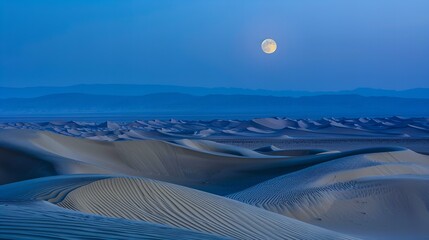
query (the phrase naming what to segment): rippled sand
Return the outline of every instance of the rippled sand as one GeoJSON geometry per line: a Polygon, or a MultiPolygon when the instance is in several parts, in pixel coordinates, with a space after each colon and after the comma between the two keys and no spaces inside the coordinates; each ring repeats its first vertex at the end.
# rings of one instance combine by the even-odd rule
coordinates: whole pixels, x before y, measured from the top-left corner
{"type": "Polygon", "coordinates": [[[0,238],[11,239],[80,239],[84,238],[119,239],[301,239],[396,239],[423,239],[428,235],[429,213],[427,209],[429,201],[429,156],[397,145],[357,148],[350,146],[348,150],[335,151],[309,147],[285,149],[269,145],[252,150],[247,148],[201,139],[112,141],[99,141],[36,130],[10,129],[0,131],[0,209],[0,238]]]}

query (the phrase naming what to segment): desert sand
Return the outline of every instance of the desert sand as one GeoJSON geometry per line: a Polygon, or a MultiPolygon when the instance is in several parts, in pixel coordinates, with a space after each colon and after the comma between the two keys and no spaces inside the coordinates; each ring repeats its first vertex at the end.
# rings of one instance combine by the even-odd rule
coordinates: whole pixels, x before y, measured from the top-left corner
{"type": "MultiPolygon", "coordinates": [[[[312,148],[310,143],[296,149],[273,146],[268,142],[266,146],[252,149],[201,139],[153,139],[118,141],[110,139],[85,137],[86,130],[74,136],[43,129],[21,127],[35,124],[28,123],[6,129],[0,130],[0,239],[81,239],[85,238],[106,239],[344,239],[425,239],[429,234],[427,227],[429,223],[429,156],[395,144],[383,146],[356,148],[349,146],[347,150],[312,148]]],[[[256,120],[254,122],[278,132],[294,124],[310,124],[299,121],[292,123],[284,119],[256,120]]],[[[220,128],[232,123],[218,122],[220,128]]],[[[424,138],[425,131],[421,130],[420,137],[424,138]]],[[[408,131],[408,126],[400,129],[408,131]]]]}
{"type": "Polygon", "coordinates": [[[91,139],[95,140],[112,141],[136,139],[155,139],[171,140],[184,138],[189,139],[205,139],[209,140],[226,139],[275,139],[279,140],[286,139],[327,139],[392,138],[418,138],[427,137],[429,133],[429,118],[406,118],[400,117],[378,118],[324,118],[315,120],[311,119],[295,119],[276,117],[270,118],[257,118],[249,120],[212,120],[208,121],[198,120],[179,120],[175,119],[165,120],[150,120],[126,122],[118,122],[54,121],[37,123],[33,122],[6,122],[0,123],[0,129],[27,129],[49,131],[65,135],[91,139]]]}

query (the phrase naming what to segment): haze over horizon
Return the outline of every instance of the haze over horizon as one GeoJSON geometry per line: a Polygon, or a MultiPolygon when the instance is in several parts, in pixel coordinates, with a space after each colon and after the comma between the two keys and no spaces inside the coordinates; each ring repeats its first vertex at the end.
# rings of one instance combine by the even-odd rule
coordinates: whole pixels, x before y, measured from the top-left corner
{"type": "Polygon", "coordinates": [[[243,90],[256,91],[260,90],[265,91],[279,92],[283,91],[300,92],[318,92],[322,93],[341,92],[346,92],[360,90],[368,90],[395,91],[403,91],[419,89],[429,89],[429,87],[423,87],[407,88],[399,89],[385,88],[359,87],[354,88],[334,89],[311,90],[307,89],[274,88],[260,87],[246,87],[216,86],[194,85],[168,84],[162,84],[150,83],[146,84],[142,83],[78,83],[76,84],[64,84],[60,85],[52,84],[53,85],[47,84],[24,86],[17,86],[1,85],[0,83],[0,88],[22,89],[29,88],[65,88],[81,86],[140,86],[142,87],[147,86],[174,87],[187,88],[193,88],[216,89],[239,89],[243,90]]]}
{"type": "Polygon", "coordinates": [[[429,30],[429,3],[423,0],[401,1],[397,0],[361,1],[343,1],[339,0],[298,2],[294,1],[271,1],[269,5],[264,1],[229,1],[203,2],[190,0],[182,1],[114,1],[78,0],[71,2],[43,0],[39,1],[0,1],[0,86],[17,87],[110,83],[149,84],[211,87],[229,87],[251,89],[323,91],[347,90],[365,87],[370,88],[398,90],[429,87],[429,67],[429,30]],[[260,50],[260,42],[266,38],[274,38],[279,46],[275,54],[267,55],[260,50]]]}

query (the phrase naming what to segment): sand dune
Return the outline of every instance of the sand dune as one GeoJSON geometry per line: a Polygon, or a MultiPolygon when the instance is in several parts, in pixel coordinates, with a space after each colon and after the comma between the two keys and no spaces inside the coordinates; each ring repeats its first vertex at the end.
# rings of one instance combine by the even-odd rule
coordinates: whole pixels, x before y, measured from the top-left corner
{"type": "Polygon", "coordinates": [[[350,237],[304,223],[258,208],[240,202],[192,189],[176,185],[143,178],[84,176],[75,175],[53,177],[31,180],[24,182],[14,183],[0,187],[0,200],[9,202],[13,198],[22,200],[45,200],[67,209],[110,217],[135,220],[175,227],[237,239],[352,239],[350,237]]]}
{"type": "Polygon", "coordinates": [[[92,173],[105,174],[119,174],[146,177],[173,183],[223,195],[239,191],[256,184],[274,177],[319,163],[346,156],[368,152],[375,152],[386,151],[386,148],[316,154],[308,150],[309,155],[297,154],[292,151],[294,157],[286,156],[287,151],[265,154],[247,149],[201,140],[183,140],[172,142],[168,142],[156,140],[112,142],[105,142],[69,137],[46,132],[41,132],[18,130],[2,130],[0,134],[0,145],[4,152],[13,150],[15,159],[19,159],[19,163],[10,163],[9,158],[0,156],[2,169],[9,174],[0,177],[0,182],[5,183],[32,178],[64,174],[92,173]],[[35,170],[28,174],[24,169],[30,166],[35,170]]]}
{"type": "Polygon", "coordinates": [[[367,154],[351,156],[324,163],[270,180],[229,196],[231,198],[300,220],[309,223],[333,230],[365,238],[372,238],[407,239],[410,235],[414,239],[425,239],[428,235],[429,213],[427,208],[429,200],[429,156],[418,154],[409,150],[367,154]]]}
{"type": "MultiPolygon", "coordinates": [[[[101,141],[66,136],[45,131],[10,129],[0,131],[0,185],[0,224],[0,238],[13,239],[47,239],[51,238],[78,239],[92,238],[127,239],[137,238],[152,239],[345,239],[353,238],[374,239],[423,239],[428,236],[429,214],[428,210],[429,196],[429,157],[401,147],[383,147],[338,151],[329,151],[318,149],[282,149],[271,145],[253,150],[204,140],[192,139],[169,140],[101,141]]],[[[276,129],[284,125],[317,128],[328,123],[329,118],[319,122],[309,121],[294,122],[289,120],[284,123],[278,119],[274,121],[255,121],[259,124],[273,124],[276,129]]],[[[219,126],[241,126],[243,122],[235,121],[214,122],[219,126]]],[[[379,124],[373,119],[358,119],[364,123],[379,124]]],[[[152,121],[150,126],[166,124],[161,121],[152,121]]],[[[111,124],[110,128],[122,126],[111,124]]]]}
{"type": "Polygon", "coordinates": [[[182,138],[195,139],[243,139],[250,138],[263,139],[268,138],[277,139],[324,138],[366,138],[371,137],[394,138],[407,138],[411,137],[418,138],[429,136],[429,118],[403,118],[399,117],[381,118],[324,118],[316,120],[308,119],[294,119],[275,117],[277,118],[260,118],[249,120],[213,120],[209,121],[191,120],[155,120],[124,122],[113,122],[109,121],[100,123],[71,121],[57,121],[37,123],[14,122],[8,123],[0,123],[0,129],[26,129],[50,131],[65,135],[105,141],[112,141],[136,139],[178,139],[182,138]]]}

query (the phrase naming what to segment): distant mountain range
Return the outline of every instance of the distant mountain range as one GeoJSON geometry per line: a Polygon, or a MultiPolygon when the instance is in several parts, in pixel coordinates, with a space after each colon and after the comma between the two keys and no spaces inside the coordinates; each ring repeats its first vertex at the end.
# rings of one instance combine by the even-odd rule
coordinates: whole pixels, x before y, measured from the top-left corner
{"type": "Polygon", "coordinates": [[[361,88],[353,90],[339,91],[317,91],[313,92],[309,91],[278,90],[247,89],[237,88],[215,88],[191,87],[164,85],[139,85],[117,84],[94,84],[90,85],[78,85],[62,87],[34,87],[18,88],[0,87],[0,98],[25,98],[38,97],[46,95],[72,93],[103,95],[130,96],[140,96],[150,94],[165,93],[170,92],[200,96],[213,94],[230,95],[255,95],[266,96],[289,97],[317,96],[320,95],[350,95],[373,96],[398,97],[407,98],[429,98],[429,88],[419,88],[399,91],[367,88],[361,88]]]}
{"type": "Polygon", "coordinates": [[[386,97],[369,97],[357,95],[327,95],[300,97],[285,97],[250,95],[214,95],[198,96],[180,93],[161,93],[136,96],[93,95],[77,93],[65,93],[32,98],[18,98],[0,99],[0,117],[7,117],[13,115],[20,115],[25,116],[49,114],[53,115],[58,114],[139,114],[143,113],[152,114],[166,114],[172,117],[179,115],[203,115],[210,114],[223,118],[234,115],[259,116],[263,115],[270,116],[306,117],[320,117],[329,116],[334,117],[379,116],[379,117],[396,115],[407,116],[429,116],[429,99],[386,97]]]}

